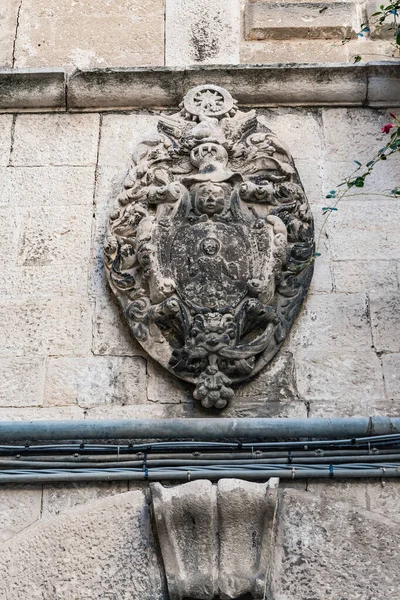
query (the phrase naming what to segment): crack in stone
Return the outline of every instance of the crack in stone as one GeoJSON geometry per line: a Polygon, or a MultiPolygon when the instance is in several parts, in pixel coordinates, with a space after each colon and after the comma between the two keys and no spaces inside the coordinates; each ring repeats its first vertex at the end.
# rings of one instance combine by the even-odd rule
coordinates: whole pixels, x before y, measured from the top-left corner
{"type": "Polygon", "coordinates": [[[20,14],[21,9],[23,0],[21,0],[21,1],[19,5],[17,13],[16,26],[15,34],[13,42],[12,57],[12,68],[16,67],[15,66],[15,58],[16,44],[19,26],[20,14]]]}

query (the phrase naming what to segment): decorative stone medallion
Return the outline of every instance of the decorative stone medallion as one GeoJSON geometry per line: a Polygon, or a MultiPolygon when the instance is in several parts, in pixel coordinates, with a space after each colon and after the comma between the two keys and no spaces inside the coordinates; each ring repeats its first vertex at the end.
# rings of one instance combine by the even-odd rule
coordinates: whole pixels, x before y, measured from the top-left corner
{"type": "Polygon", "coordinates": [[[111,213],[104,251],[106,271],[110,285],[120,303],[133,334],[147,352],[174,375],[195,384],[194,396],[205,407],[223,408],[234,395],[233,385],[251,378],[270,362],[282,344],[299,310],[312,277],[314,246],[313,220],[305,194],[288,148],[258,119],[255,111],[241,112],[232,96],[226,90],[214,85],[201,85],[189,91],[175,116],[160,116],[157,133],[142,141],[133,152],[133,163],[118,199],[118,206],[111,213]]]}

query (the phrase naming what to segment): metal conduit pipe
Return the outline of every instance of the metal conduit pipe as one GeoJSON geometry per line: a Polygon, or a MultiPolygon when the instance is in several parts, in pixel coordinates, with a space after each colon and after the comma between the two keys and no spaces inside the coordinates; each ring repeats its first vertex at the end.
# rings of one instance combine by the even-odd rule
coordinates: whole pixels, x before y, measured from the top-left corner
{"type": "Polygon", "coordinates": [[[378,417],[336,418],[218,418],[114,420],[38,421],[5,421],[0,424],[0,442],[73,440],[82,439],[110,440],[131,439],[147,440],[152,439],[185,439],[211,441],[222,439],[249,440],[293,439],[302,438],[328,438],[359,437],[400,433],[400,417],[378,417]]]}
{"type": "Polygon", "coordinates": [[[237,478],[252,481],[265,481],[272,477],[288,479],[325,478],[367,478],[400,477],[400,463],[395,464],[375,465],[343,465],[336,467],[325,465],[316,467],[296,465],[285,467],[281,466],[266,468],[267,464],[258,469],[242,468],[186,469],[175,468],[146,471],[134,469],[106,469],[98,470],[88,469],[68,471],[64,470],[51,469],[40,471],[8,471],[0,472],[0,483],[27,483],[60,482],[137,480],[138,481],[182,481],[186,482],[201,479],[206,479],[214,481],[224,478],[237,478]]]}

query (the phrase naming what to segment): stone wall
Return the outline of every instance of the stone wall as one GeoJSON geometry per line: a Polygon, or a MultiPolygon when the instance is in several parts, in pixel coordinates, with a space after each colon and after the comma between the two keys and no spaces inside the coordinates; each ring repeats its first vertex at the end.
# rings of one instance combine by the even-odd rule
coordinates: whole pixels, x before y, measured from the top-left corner
{"type": "MultiPolygon", "coordinates": [[[[128,332],[103,277],[102,244],[108,212],[114,202],[129,167],[131,151],[142,137],[156,130],[156,112],[116,114],[35,114],[1,115],[1,169],[2,187],[0,194],[3,263],[0,310],[2,325],[0,336],[0,418],[70,418],[196,416],[204,414],[192,400],[190,386],[175,379],[147,358],[128,332]]],[[[395,161],[380,164],[365,192],[348,196],[329,217],[323,216],[327,192],[354,168],[353,160],[368,160],[383,143],[380,127],[389,119],[385,110],[354,108],[292,109],[260,109],[261,117],[291,149],[315,216],[320,256],[316,260],[316,270],[308,299],[284,348],[270,369],[238,390],[237,397],[227,410],[227,415],[304,416],[396,414],[400,390],[396,373],[400,355],[397,301],[398,285],[397,202],[381,194],[397,184],[395,161]]]]}
{"type": "Polygon", "coordinates": [[[353,62],[354,56],[361,55],[364,61],[390,59],[398,55],[391,43],[393,32],[384,29],[359,37],[360,26],[379,6],[379,1],[331,0],[327,3],[316,0],[305,3],[300,0],[283,3],[266,0],[161,0],[121,0],[117,2],[106,0],[89,0],[72,2],[68,0],[6,0],[0,8],[0,66],[17,68],[63,66],[69,69],[168,65],[291,62],[353,62]]]}

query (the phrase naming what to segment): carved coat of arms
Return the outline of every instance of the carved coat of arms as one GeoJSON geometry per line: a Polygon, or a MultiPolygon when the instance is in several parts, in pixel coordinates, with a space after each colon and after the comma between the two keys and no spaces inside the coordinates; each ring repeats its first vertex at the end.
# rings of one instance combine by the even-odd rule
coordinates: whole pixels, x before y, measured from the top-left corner
{"type": "Polygon", "coordinates": [[[307,200],[288,148],[258,119],[255,111],[241,112],[229,92],[215,85],[201,85],[189,91],[175,116],[160,116],[157,133],[142,141],[134,151],[132,165],[118,200],[118,205],[111,215],[105,242],[105,266],[110,285],[120,303],[133,334],[147,352],[174,375],[195,384],[194,396],[205,407],[223,408],[234,394],[232,385],[252,377],[271,361],[283,342],[298,312],[312,277],[314,248],[313,221],[307,200]]]}

